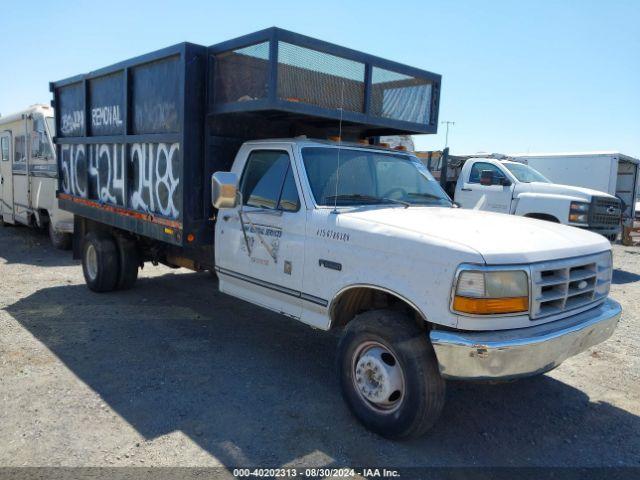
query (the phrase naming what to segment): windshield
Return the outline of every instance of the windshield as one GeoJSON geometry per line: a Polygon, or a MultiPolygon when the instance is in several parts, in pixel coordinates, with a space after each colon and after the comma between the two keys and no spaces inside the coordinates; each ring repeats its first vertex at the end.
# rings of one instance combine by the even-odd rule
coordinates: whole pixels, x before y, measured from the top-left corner
{"type": "Polygon", "coordinates": [[[49,117],[45,117],[46,122],[51,136],[55,136],[56,135],[55,128],[55,122],[54,117],[53,117],[47,116],[49,117]]]}
{"type": "Polygon", "coordinates": [[[516,177],[518,181],[525,183],[537,182],[546,183],[553,183],[545,177],[540,173],[527,165],[515,163],[504,163],[503,165],[516,177]]]}
{"type": "Polygon", "coordinates": [[[307,147],[302,149],[302,156],[312,192],[318,205],[325,206],[342,206],[362,204],[385,204],[451,206],[451,201],[423,164],[417,158],[404,154],[397,154],[361,149],[322,147],[307,147]],[[338,153],[340,167],[338,170],[338,153]]]}
{"type": "Polygon", "coordinates": [[[53,158],[53,150],[45,126],[45,118],[49,118],[37,113],[33,115],[33,130],[31,134],[31,156],[38,158],[53,158]]]}

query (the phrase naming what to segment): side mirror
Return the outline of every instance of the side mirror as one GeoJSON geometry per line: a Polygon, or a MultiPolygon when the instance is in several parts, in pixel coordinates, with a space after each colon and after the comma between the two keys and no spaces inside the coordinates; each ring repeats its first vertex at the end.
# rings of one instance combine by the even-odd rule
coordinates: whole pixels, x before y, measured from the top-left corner
{"type": "Polygon", "coordinates": [[[211,200],[212,204],[216,209],[225,208],[234,208],[237,204],[238,177],[235,173],[227,172],[215,172],[211,178],[211,200]]]}
{"type": "Polygon", "coordinates": [[[484,186],[489,186],[494,184],[494,171],[490,170],[483,170],[481,171],[480,180],[480,184],[484,186]]]}

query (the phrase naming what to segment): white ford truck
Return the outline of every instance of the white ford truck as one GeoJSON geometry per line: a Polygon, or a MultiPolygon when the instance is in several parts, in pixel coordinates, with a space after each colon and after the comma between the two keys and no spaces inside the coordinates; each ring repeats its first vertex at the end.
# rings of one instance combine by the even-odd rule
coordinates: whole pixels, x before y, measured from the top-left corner
{"type": "Polygon", "coordinates": [[[440,186],[415,156],[371,147],[339,146],[325,142],[295,139],[245,143],[240,150],[230,174],[214,174],[213,203],[220,208],[216,228],[216,266],[222,291],[293,317],[323,330],[346,326],[339,349],[340,379],[346,400],[365,425],[386,436],[399,437],[421,434],[437,419],[444,402],[444,379],[487,380],[511,379],[543,373],[559,365],[565,359],[609,338],[620,316],[620,306],[608,297],[612,271],[611,246],[602,236],[562,225],[454,207],[440,186]]]}
{"type": "Polygon", "coordinates": [[[494,158],[473,158],[453,157],[454,168],[449,168],[449,173],[454,172],[455,177],[446,179],[451,183],[455,182],[455,190],[451,192],[454,199],[461,207],[517,215],[569,225],[599,233],[614,241],[621,229],[622,207],[620,199],[608,193],[582,187],[554,183],[530,166],[520,162],[494,158]]]}
{"type": "Polygon", "coordinates": [[[445,403],[445,380],[507,380],[548,372],[564,360],[610,337],[621,314],[620,305],[608,297],[612,274],[612,247],[601,235],[568,226],[502,214],[457,208],[414,154],[375,145],[377,135],[434,132],[437,125],[439,76],[278,29],[270,29],[208,48],[185,43],[87,74],[53,83],[54,101],[66,126],[56,140],[61,175],[58,196],[61,207],[74,213],[74,256],[81,259],[86,285],[98,293],[133,287],[144,262],[217,272],[221,291],[322,330],[343,330],[338,352],[339,378],[345,400],[356,417],[368,428],[391,439],[422,435],[437,419],[445,403]],[[327,140],[337,132],[355,141],[327,140]]]}

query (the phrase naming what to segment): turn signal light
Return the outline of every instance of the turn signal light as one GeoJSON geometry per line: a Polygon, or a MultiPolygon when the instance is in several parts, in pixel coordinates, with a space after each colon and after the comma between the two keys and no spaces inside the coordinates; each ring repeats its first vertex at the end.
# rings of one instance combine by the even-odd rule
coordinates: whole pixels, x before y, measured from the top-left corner
{"type": "Polygon", "coordinates": [[[456,296],[454,298],[453,309],[458,312],[480,315],[513,313],[524,312],[528,311],[528,297],[494,298],[475,298],[456,296]]]}
{"type": "Polygon", "coordinates": [[[587,221],[587,215],[585,214],[581,214],[571,213],[569,216],[569,221],[579,223],[586,223],[587,221]]]}

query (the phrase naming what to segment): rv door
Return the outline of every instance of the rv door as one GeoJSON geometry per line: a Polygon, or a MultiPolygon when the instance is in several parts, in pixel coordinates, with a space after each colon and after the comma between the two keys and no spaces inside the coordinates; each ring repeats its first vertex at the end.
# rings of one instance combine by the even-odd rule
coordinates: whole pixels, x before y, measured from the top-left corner
{"type": "Polygon", "coordinates": [[[13,192],[12,163],[11,156],[12,152],[11,143],[11,135],[10,131],[0,132],[0,209],[3,221],[14,223],[14,207],[13,192]]]}

